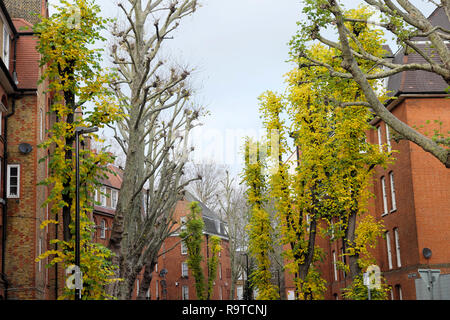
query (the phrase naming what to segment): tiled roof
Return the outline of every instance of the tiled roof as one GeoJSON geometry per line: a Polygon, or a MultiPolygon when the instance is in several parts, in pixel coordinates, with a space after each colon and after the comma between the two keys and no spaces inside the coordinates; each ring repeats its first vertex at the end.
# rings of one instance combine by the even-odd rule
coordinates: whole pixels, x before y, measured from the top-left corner
{"type": "MultiPolygon", "coordinates": [[[[405,71],[389,77],[388,84],[389,95],[392,96],[398,95],[402,93],[444,93],[448,86],[441,76],[440,76],[435,73],[419,70],[415,71],[405,71]]],[[[426,63],[426,60],[415,51],[407,48],[402,48],[394,57],[393,62],[397,64],[418,63],[426,63]]],[[[450,29],[450,23],[443,9],[438,7],[430,16],[429,19],[433,25],[440,25],[447,29],[450,29]]],[[[416,42],[415,45],[421,50],[427,53],[435,62],[440,62],[440,58],[433,50],[430,46],[429,42],[416,42]]],[[[421,38],[415,38],[414,41],[424,41],[427,39],[421,38]]]]}
{"type": "Polygon", "coordinates": [[[211,210],[202,202],[189,192],[185,191],[184,199],[190,202],[194,201],[198,202],[202,210],[202,215],[205,226],[204,232],[208,234],[222,236],[220,237],[228,238],[228,235],[226,229],[227,224],[219,218],[217,214],[211,210]]]}
{"type": "Polygon", "coordinates": [[[111,187],[116,189],[120,189],[121,187],[123,175],[123,171],[119,168],[113,165],[109,165],[108,168],[115,173],[107,172],[106,173],[107,177],[105,180],[104,178],[100,179],[100,181],[103,185],[111,187]]]}

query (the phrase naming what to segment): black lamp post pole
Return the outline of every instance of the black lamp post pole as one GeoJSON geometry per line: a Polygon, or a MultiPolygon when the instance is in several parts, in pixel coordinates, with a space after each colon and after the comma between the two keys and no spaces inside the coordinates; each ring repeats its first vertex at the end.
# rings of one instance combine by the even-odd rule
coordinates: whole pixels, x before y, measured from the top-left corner
{"type": "MultiPolygon", "coordinates": [[[[82,131],[75,131],[76,135],[76,187],[75,220],[75,265],[80,269],[80,208],[79,185],[80,181],[79,172],[79,136],[82,131]]],[[[78,285],[76,285],[75,290],[75,300],[81,300],[81,291],[78,285]]]]}

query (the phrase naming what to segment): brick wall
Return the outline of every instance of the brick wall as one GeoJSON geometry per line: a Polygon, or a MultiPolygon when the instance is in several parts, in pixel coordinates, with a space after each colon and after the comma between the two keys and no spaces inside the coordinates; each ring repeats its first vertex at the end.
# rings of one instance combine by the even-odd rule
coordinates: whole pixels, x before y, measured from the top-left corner
{"type": "Polygon", "coordinates": [[[36,192],[36,156],[37,158],[35,139],[35,125],[37,120],[35,111],[37,102],[35,94],[16,100],[16,111],[14,115],[8,122],[8,164],[20,164],[20,197],[16,199],[8,198],[8,216],[6,250],[7,254],[5,272],[11,281],[8,299],[36,299],[37,289],[35,262],[36,254],[37,221],[35,196],[36,192]],[[28,154],[21,154],[18,149],[19,143],[30,143],[34,149],[28,154]]]}

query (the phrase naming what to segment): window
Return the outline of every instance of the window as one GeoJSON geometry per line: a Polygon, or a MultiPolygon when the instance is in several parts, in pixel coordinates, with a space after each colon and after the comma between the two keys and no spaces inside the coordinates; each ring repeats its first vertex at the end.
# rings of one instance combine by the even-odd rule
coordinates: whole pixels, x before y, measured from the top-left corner
{"type": "Polygon", "coordinates": [[[150,300],[150,289],[149,287],[146,293],[146,300],[150,300]]]}
{"type": "Polygon", "coordinates": [[[43,140],[44,134],[44,129],[45,131],[44,124],[44,114],[42,109],[39,109],[40,123],[40,127],[39,136],[41,141],[43,140]]]}
{"type": "Polygon", "coordinates": [[[387,199],[386,186],[385,179],[384,175],[381,179],[382,194],[383,200],[383,211],[382,215],[384,215],[388,213],[388,208],[387,199]]]}
{"type": "Polygon", "coordinates": [[[219,274],[219,279],[222,279],[222,267],[221,263],[218,264],[219,274]]]}
{"type": "Polygon", "coordinates": [[[106,207],[106,187],[102,186],[100,189],[100,200],[101,206],[106,207]]]}
{"type": "Polygon", "coordinates": [[[111,188],[106,188],[106,207],[111,208],[112,206],[112,194],[111,196],[112,191],[111,188]]]}
{"type": "Polygon", "coordinates": [[[2,128],[3,115],[1,111],[0,112],[0,135],[3,135],[2,128]]]}
{"type": "Polygon", "coordinates": [[[380,153],[381,152],[383,151],[382,146],[381,130],[381,126],[378,126],[377,129],[378,141],[380,153]]]}
{"type": "Polygon", "coordinates": [[[394,238],[396,251],[397,267],[401,267],[400,247],[399,240],[399,235],[398,228],[394,228],[394,238]]]}
{"type": "Polygon", "coordinates": [[[336,252],[334,251],[332,252],[333,256],[333,262],[334,274],[334,278],[336,282],[338,280],[337,275],[336,257],[336,252]]]}
{"type": "Polygon", "coordinates": [[[114,210],[117,206],[118,196],[118,192],[117,190],[113,190],[111,191],[112,203],[112,208],[114,208],[114,210]]]}
{"type": "Polygon", "coordinates": [[[102,218],[100,225],[100,237],[101,239],[105,239],[106,237],[106,221],[103,219],[102,218]]]}
{"type": "Polygon", "coordinates": [[[243,300],[243,287],[242,285],[238,285],[236,288],[236,292],[237,300],[243,300]]]}
{"type": "Polygon", "coordinates": [[[186,216],[181,216],[183,217],[180,217],[181,230],[185,230],[186,228],[186,224],[185,226],[186,222],[186,218],[187,220],[186,216]]]}
{"type": "Polygon", "coordinates": [[[189,290],[188,286],[182,286],[182,300],[189,300],[189,290]]]}
{"type": "Polygon", "coordinates": [[[396,288],[398,299],[399,300],[403,300],[402,294],[402,290],[400,285],[397,285],[395,286],[396,288]]]}
{"type": "Polygon", "coordinates": [[[388,259],[388,263],[389,269],[392,269],[392,255],[390,241],[390,235],[388,231],[385,234],[386,239],[387,253],[388,259]]]}
{"type": "Polygon", "coordinates": [[[181,241],[181,253],[182,255],[186,255],[188,252],[187,246],[186,245],[184,241],[181,241]]]}
{"type": "Polygon", "coordinates": [[[391,172],[389,173],[390,181],[391,195],[392,207],[391,212],[396,210],[396,200],[395,191],[394,176],[393,172],[391,172]]]}
{"type": "Polygon", "coordinates": [[[9,69],[9,61],[10,43],[10,39],[8,31],[6,27],[6,25],[4,25],[3,32],[3,61],[6,67],[9,69]]]}
{"type": "Polygon", "coordinates": [[[391,152],[392,148],[391,147],[390,135],[389,128],[387,124],[385,124],[386,134],[387,148],[388,152],[391,152]]]}
{"type": "MultiPolygon", "coordinates": [[[[39,238],[38,247],[38,255],[39,257],[42,253],[42,240],[43,239],[39,238]]],[[[38,271],[41,272],[42,261],[41,258],[38,262],[38,271]]]]}
{"type": "Polygon", "coordinates": [[[10,198],[19,198],[20,190],[20,165],[16,164],[11,164],[7,166],[7,197],[10,198]]]}
{"type": "Polygon", "coordinates": [[[155,294],[156,300],[159,300],[159,280],[156,280],[155,290],[155,294]]]}
{"type": "Polygon", "coordinates": [[[188,264],[185,262],[183,262],[182,265],[182,277],[188,277],[188,264]]]}

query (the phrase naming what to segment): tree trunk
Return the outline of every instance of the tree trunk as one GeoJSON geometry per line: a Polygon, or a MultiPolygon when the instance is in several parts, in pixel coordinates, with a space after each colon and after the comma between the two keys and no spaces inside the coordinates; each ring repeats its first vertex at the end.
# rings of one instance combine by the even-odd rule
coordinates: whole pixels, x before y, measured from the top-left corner
{"type": "Polygon", "coordinates": [[[146,294],[149,290],[152,279],[152,274],[154,270],[156,263],[157,263],[155,259],[154,260],[152,255],[152,259],[145,264],[143,276],[140,287],[139,294],[137,298],[137,300],[146,300],[146,294]]]}

